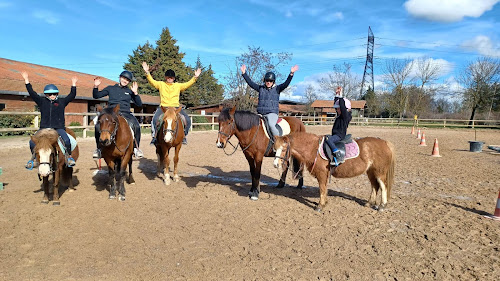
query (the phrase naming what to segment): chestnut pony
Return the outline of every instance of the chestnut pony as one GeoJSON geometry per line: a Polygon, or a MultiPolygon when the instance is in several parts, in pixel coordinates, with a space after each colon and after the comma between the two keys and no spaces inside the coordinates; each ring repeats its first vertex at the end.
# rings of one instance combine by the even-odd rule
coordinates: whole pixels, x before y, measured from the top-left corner
{"type": "MultiPolygon", "coordinates": [[[[237,138],[240,146],[249,164],[252,181],[252,186],[249,195],[250,199],[257,200],[260,192],[260,180],[263,157],[274,157],[275,155],[272,149],[265,155],[269,142],[261,125],[261,120],[258,114],[247,111],[236,111],[236,107],[228,108],[223,109],[218,118],[219,128],[217,142],[217,147],[224,149],[229,142],[235,149],[239,146],[232,145],[229,140],[234,134],[237,138]]],[[[305,126],[297,117],[282,117],[289,123],[291,132],[305,132],[305,126]]],[[[282,174],[277,187],[280,188],[285,185],[287,170],[285,169],[282,174]]],[[[298,189],[303,186],[303,180],[301,174],[299,177],[298,189]]],[[[293,159],[296,167],[300,166],[296,163],[296,159],[293,159]]],[[[297,176],[300,171],[297,170],[295,176],[297,176]]]]}
{"type": "Polygon", "coordinates": [[[124,182],[127,164],[129,168],[128,183],[133,185],[135,182],[132,175],[132,157],[134,136],[126,119],[119,114],[120,105],[115,105],[117,106],[104,108],[98,105],[97,109],[99,113],[98,120],[100,124],[100,136],[99,141],[101,150],[101,154],[105,161],[108,167],[108,171],[111,184],[109,195],[109,199],[115,199],[117,190],[119,194],[118,201],[125,201],[125,189],[124,182]]]}
{"type": "Polygon", "coordinates": [[[158,132],[158,136],[156,144],[156,152],[158,160],[157,169],[158,177],[163,177],[165,185],[170,185],[171,181],[169,173],[169,167],[170,161],[169,156],[169,152],[172,147],[175,147],[174,166],[174,174],[173,178],[174,182],[178,182],[180,178],[179,176],[177,167],[179,158],[179,152],[182,146],[182,141],[184,137],[184,129],[181,118],[180,112],[182,108],[168,107],[161,107],[163,114],[162,125],[158,132]]]}
{"type": "Polygon", "coordinates": [[[331,170],[333,176],[337,178],[350,178],[366,173],[371,183],[372,191],[366,206],[373,207],[381,211],[386,207],[387,201],[390,197],[391,189],[394,181],[395,156],[393,143],[378,138],[370,137],[361,138],[354,140],[358,143],[359,149],[359,154],[356,158],[348,159],[337,167],[330,167],[329,162],[320,157],[318,149],[322,136],[309,133],[294,133],[288,136],[278,138],[275,144],[276,156],[274,163],[275,167],[282,169],[287,169],[284,159],[290,156],[296,157],[309,171],[319,182],[320,200],[316,210],[321,211],[327,203],[327,183],[331,170]],[[381,202],[379,206],[376,206],[376,198],[378,191],[381,191],[381,202]]]}
{"type": "MultiPolygon", "coordinates": [[[[34,152],[39,163],[38,174],[43,183],[44,196],[41,203],[48,204],[50,192],[49,185],[49,176],[52,172],[53,180],[53,187],[52,191],[53,195],[53,205],[60,205],[59,196],[59,185],[62,180],[68,180],[69,184],[68,190],[73,191],[74,189],[72,178],[73,172],[73,167],[68,167],[65,162],[65,156],[58,144],[59,135],[54,129],[43,129],[38,131],[35,135],[31,136],[31,139],[35,144],[34,152]]],[[[79,154],[78,144],[71,154],[75,161],[79,158],[79,154]]],[[[66,132],[74,138],[76,139],[75,133],[70,129],[66,127],[66,132]]]]}

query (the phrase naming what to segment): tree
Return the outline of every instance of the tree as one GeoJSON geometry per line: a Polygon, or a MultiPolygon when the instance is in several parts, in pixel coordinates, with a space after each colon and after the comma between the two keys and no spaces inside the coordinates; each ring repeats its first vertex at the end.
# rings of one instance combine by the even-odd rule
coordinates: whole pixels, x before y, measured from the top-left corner
{"type": "Polygon", "coordinates": [[[306,107],[306,110],[307,114],[312,114],[314,113],[314,109],[311,106],[314,101],[318,99],[318,96],[313,86],[309,84],[305,90],[305,91],[303,99],[305,103],[306,107]]]}
{"type": "Polygon", "coordinates": [[[383,75],[384,79],[388,84],[392,86],[392,99],[390,100],[390,104],[391,112],[396,112],[399,116],[400,120],[405,115],[408,105],[408,92],[406,88],[407,84],[410,82],[410,78],[411,70],[413,66],[413,62],[408,59],[390,59],[386,61],[385,66],[383,70],[384,74],[383,75]]]}
{"type": "MultiPolygon", "coordinates": [[[[463,97],[471,111],[470,120],[474,120],[476,111],[489,108],[496,95],[498,95],[496,87],[500,79],[500,66],[499,61],[494,59],[483,57],[471,62],[461,74],[459,80],[462,84],[464,86],[463,97]]],[[[470,121],[471,126],[472,121],[470,121]]]]}
{"type": "Polygon", "coordinates": [[[223,85],[217,83],[217,80],[213,76],[214,73],[210,64],[207,68],[203,66],[201,61],[198,56],[194,69],[202,68],[202,72],[197,81],[194,85],[189,88],[192,90],[190,95],[184,95],[183,103],[189,107],[194,106],[211,104],[218,103],[222,101],[224,92],[223,85]]]}
{"type": "Polygon", "coordinates": [[[242,76],[239,69],[244,63],[247,67],[246,72],[253,81],[260,84],[265,73],[272,70],[276,75],[276,80],[277,82],[284,79],[284,75],[278,69],[291,59],[291,54],[285,52],[274,54],[266,52],[259,47],[248,46],[248,51],[235,59],[235,68],[230,70],[229,74],[225,77],[227,82],[226,89],[232,99],[232,104],[238,106],[238,109],[245,110],[254,110],[258,99],[258,93],[247,85],[242,76]]]}
{"type": "Polygon", "coordinates": [[[156,47],[153,47],[148,41],[143,45],[139,45],[132,55],[129,55],[128,62],[124,64],[124,68],[132,72],[138,81],[140,94],[153,95],[159,95],[158,90],[153,87],[147,82],[146,75],[143,70],[141,65],[143,61],[147,62],[150,66],[150,72],[153,78],[158,81],[164,81],[166,70],[171,69],[175,71],[177,82],[187,82],[193,77],[194,69],[201,68],[202,73],[195,84],[180,94],[180,103],[187,106],[195,106],[204,104],[215,103],[221,101],[223,93],[222,85],[218,84],[216,79],[213,77],[214,73],[210,65],[207,69],[203,66],[199,57],[194,68],[186,65],[182,60],[185,54],[180,51],[179,47],[175,45],[177,41],[171,35],[168,28],[164,28],[159,38],[156,42],[156,47]]]}
{"type": "Polygon", "coordinates": [[[420,115],[420,113],[429,109],[429,98],[433,99],[432,98],[439,89],[434,83],[439,78],[439,74],[441,70],[441,67],[428,58],[423,58],[416,60],[414,64],[415,68],[415,80],[418,85],[418,90],[414,91],[412,96],[411,94],[411,100],[409,108],[415,114],[420,115]]]}
{"type": "Polygon", "coordinates": [[[377,97],[373,89],[369,86],[364,96],[360,97],[361,99],[366,101],[367,107],[365,114],[370,117],[379,116],[381,112],[381,101],[377,97]]]}
{"type": "Polygon", "coordinates": [[[357,75],[351,72],[351,64],[347,63],[343,63],[342,65],[333,65],[333,72],[329,73],[328,77],[320,79],[320,86],[324,92],[331,93],[332,98],[335,94],[335,90],[340,85],[343,89],[344,97],[353,99],[357,98],[356,93],[359,89],[360,84],[361,80],[357,75]]]}

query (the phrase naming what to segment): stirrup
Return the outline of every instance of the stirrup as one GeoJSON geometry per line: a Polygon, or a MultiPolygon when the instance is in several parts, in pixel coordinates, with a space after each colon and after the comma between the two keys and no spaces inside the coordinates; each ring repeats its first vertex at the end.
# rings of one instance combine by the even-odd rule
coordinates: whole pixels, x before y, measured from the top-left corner
{"type": "Polygon", "coordinates": [[[34,168],[34,162],[33,160],[29,160],[25,166],[26,169],[31,170],[34,168]]]}
{"type": "Polygon", "coordinates": [[[68,158],[67,156],[66,162],[68,163],[66,163],[68,167],[72,167],[76,165],[76,162],[73,157],[69,156],[68,158]]]}
{"type": "Polygon", "coordinates": [[[93,154],[93,158],[99,159],[102,158],[101,155],[102,157],[100,149],[96,149],[93,154]]]}

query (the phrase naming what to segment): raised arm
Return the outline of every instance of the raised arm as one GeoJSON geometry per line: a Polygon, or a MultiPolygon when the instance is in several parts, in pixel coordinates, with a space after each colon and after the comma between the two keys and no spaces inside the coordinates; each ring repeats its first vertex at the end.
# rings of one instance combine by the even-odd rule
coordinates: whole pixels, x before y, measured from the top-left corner
{"type": "Polygon", "coordinates": [[[193,76],[188,82],[182,83],[178,83],[179,87],[180,87],[180,91],[184,91],[185,90],[194,84],[199,76],[200,76],[201,72],[201,68],[198,68],[195,72],[194,78],[193,76]]]}
{"type": "Polygon", "coordinates": [[[291,71],[287,78],[285,82],[277,86],[278,93],[286,89],[289,85],[292,79],[295,72],[299,69],[298,65],[294,65],[291,69],[291,71]]]}
{"type": "Polygon", "coordinates": [[[146,62],[142,62],[142,66],[144,71],[145,71],[146,75],[146,77],[148,81],[151,85],[157,89],[159,88],[160,82],[153,79],[153,78],[150,73],[150,69],[148,64],[146,62]]]}
{"type": "Polygon", "coordinates": [[[72,86],[70,90],[70,92],[64,99],[64,103],[67,104],[73,100],[76,96],[76,84],[78,80],[79,79],[75,76],[73,76],[72,79],[72,86]]]}
{"type": "Polygon", "coordinates": [[[28,93],[35,103],[37,103],[38,106],[41,101],[41,97],[33,90],[32,86],[29,81],[29,77],[27,72],[26,71],[22,71],[21,74],[25,81],[26,88],[28,92],[28,93]]]}
{"type": "Polygon", "coordinates": [[[243,64],[240,69],[242,73],[242,75],[248,85],[253,89],[257,91],[259,91],[259,88],[260,86],[251,80],[251,79],[246,72],[246,65],[243,64]]]}
{"type": "Polygon", "coordinates": [[[137,82],[133,82],[131,88],[133,95],[131,95],[131,97],[136,106],[140,107],[141,105],[142,107],[142,101],[138,93],[138,86],[137,82]]]}
{"type": "Polygon", "coordinates": [[[98,86],[101,84],[101,80],[100,77],[95,77],[94,80],[93,97],[95,99],[101,98],[109,95],[109,93],[107,89],[107,87],[101,91],[98,90],[98,86]]]}

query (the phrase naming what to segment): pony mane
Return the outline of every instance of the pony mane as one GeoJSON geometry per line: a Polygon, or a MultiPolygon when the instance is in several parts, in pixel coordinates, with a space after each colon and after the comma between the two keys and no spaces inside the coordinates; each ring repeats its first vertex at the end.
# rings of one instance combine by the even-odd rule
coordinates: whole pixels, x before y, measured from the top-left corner
{"type": "Polygon", "coordinates": [[[52,129],[42,129],[35,135],[36,137],[37,143],[36,141],[36,146],[40,148],[47,148],[53,146],[57,141],[59,135],[58,135],[57,131],[56,131],[52,129]]]}
{"type": "Polygon", "coordinates": [[[105,114],[108,114],[112,116],[115,121],[118,121],[118,116],[114,111],[114,106],[112,107],[107,107],[103,109],[101,114],[100,114],[101,116],[105,114]]]}
{"type": "MultiPolygon", "coordinates": [[[[256,114],[249,111],[236,111],[234,115],[234,118],[236,126],[239,131],[245,131],[250,129],[255,126],[259,125],[260,119],[260,117],[256,114]]],[[[231,108],[224,108],[221,112],[218,118],[219,121],[227,121],[231,119],[231,117],[229,113],[230,109],[231,108]]]]}
{"type": "Polygon", "coordinates": [[[289,135],[288,139],[292,148],[297,151],[300,151],[297,156],[298,160],[302,163],[304,163],[310,172],[314,163],[315,156],[319,145],[319,139],[323,136],[318,136],[318,135],[306,132],[296,132],[289,135]]]}

